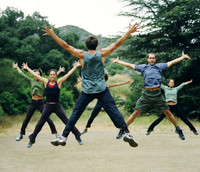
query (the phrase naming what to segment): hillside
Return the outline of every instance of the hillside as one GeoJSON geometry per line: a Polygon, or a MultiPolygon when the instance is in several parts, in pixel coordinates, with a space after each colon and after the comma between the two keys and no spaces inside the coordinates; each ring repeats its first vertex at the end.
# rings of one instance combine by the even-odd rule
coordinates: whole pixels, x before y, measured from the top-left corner
{"type": "MultiPolygon", "coordinates": [[[[85,43],[86,38],[90,35],[94,35],[93,34],[79,27],[71,25],[68,25],[58,28],[59,29],[61,34],[63,35],[70,32],[75,32],[79,37],[80,35],[80,41],[83,43],[85,43]]],[[[95,35],[97,36],[99,41],[99,45],[98,48],[100,48],[105,47],[109,45],[109,42],[110,38],[103,37],[100,35],[95,35]]]]}

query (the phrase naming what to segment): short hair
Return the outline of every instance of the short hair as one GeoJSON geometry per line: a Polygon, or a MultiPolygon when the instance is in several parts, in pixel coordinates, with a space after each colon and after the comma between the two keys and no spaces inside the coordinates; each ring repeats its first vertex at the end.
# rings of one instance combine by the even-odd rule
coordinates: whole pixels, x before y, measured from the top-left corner
{"type": "Polygon", "coordinates": [[[39,73],[41,77],[43,72],[41,68],[37,69],[32,70],[35,72],[39,72],[39,73]]]}
{"type": "Polygon", "coordinates": [[[151,52],[147,54],[147,58],[149,58],[149,55],[152,54],[155,56],[156,59],[156,54],[152,52],[151,52]]]}
{"type": "Polygon", "coordinates": [[[106,82],[108,79],[108,74],[106,72],[104,76],[106,82]]]}
{"type": "Polygon", "coordinates": [[[48,76],[50,73],[50,72],[54,71],[56,74],[57,77],[57,70],[55,69],[50,69],[48,72],[48,76]]]}
{"type": "Polygon", "coordinates": [[[98,38],[94,35],[90,35],[85,41],[86,47],[90,50],[96,50],[98,43],[98,38]]]}

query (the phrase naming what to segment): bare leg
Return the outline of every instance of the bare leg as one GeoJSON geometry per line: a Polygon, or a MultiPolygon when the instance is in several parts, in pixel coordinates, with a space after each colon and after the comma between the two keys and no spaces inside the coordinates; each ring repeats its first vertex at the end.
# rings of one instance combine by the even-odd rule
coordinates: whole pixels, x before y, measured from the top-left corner
{"type": "Polygon", "coordinates": [[[185,137],[182,131],[178,125],[176,120],[173,114],[167,109],[168,110],[163,111],[163,112],[174,125],[176,127],[175,132],[180,136],[178,137],[182,140],[185,140],[185,137]]]}
{"type": "Polygon", "coordinates": [[[168,110],[163,111],[163,112],[173,124],[176,128],[178,126],[178,124],[173,114],[167,109],[168,110]]]}
{"type": "Polygon", "coordinates": [[[133,121],[134,121],[136,117],[140,115],[141,111],[139,110],[135,110],[128,119],[126,123],[128,127],[133,121]]]}
{"type": "MultiPolygon", "coordinates": [[[[130,125],[141,112],[142,111],[136,110],[130,115],[130,116],[127,121],[126,124],[128,127],[130,125]]],[[[125,132],[123,129],[121,129],[116,137],[116,139],[120,139],[123,135],[125,132]]]]}

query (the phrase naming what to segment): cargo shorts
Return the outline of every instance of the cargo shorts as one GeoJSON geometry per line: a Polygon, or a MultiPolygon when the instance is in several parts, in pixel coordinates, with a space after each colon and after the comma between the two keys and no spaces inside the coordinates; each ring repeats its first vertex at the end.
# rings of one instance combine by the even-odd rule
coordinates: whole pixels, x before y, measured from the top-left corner
{"type": "Polygon", "coordinates": [[[164,98],[161,93],[161,90],[160,89],[155,91],[150,91],[144,90],[142,95],[138,100],[135,107],[135,110],[139,110],[145,112],[149,109],[149,108],[154,107],[159,111],[162,112],[168,109],[169,109],[169,108],[164,98]]]}

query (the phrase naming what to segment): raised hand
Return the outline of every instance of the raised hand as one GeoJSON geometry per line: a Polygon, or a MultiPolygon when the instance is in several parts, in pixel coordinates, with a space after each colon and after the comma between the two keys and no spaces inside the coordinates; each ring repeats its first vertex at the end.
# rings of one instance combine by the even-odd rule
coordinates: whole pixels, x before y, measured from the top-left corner
{"type": "Polygon", "coordinates": [[[59,68],[59,72],[65,72],[65,68],[60,66],[59,68]]]}
{"type": "Polygon", "coordinates": [[[79,61],[75,61],[73,65],[74,66],[79,67],[77,66],[81,66],[80,61],[79,59],[79,61]]]}
{"type": "Polygon", "coordinates": [[[22,67],[22,69],[28,69],[28,65],[26,61],[26,63],[23,62],[22,67]]]}
{"type": "Polygon", "coordinates": [[[112,63],[111,61],[111,64],[116,63],[118,62],[119,58],[118,56],[117,59],[111,59],[112,63]]]}
{"type": "Polygon", "coordinates": [[[129,30],[131,33],[138,32],[139,32],[140,26],[140,24],[139,26],[136,22],[134,25],[129,24],[129,30]]]}
{"type": "Polygon", "coordinates": [[[44,29],[41,30],[46,33],[43,34],[44,37],[45,35],[52,36],[54,33],[52,24],[50,29],[46,24],[44,28],[43,26],[44,29]]]}
{"type": "Polygon", "coordinates": [[[17,68],[16,69],[18,68],[18,63],[13,63],[13,68],[17,68]]]}
{"type": "Polygon", "coordinates": [[[191,60],[191,59],[188,54],[184,54],[184,52],[182,52],[182,57],[186,58],[191,60]]]}
{"type": "Polygon", "coordinates": [[[190,81],[186,82],[186,85],[191,84],[193,80],[191,79],[190,81]]]}

